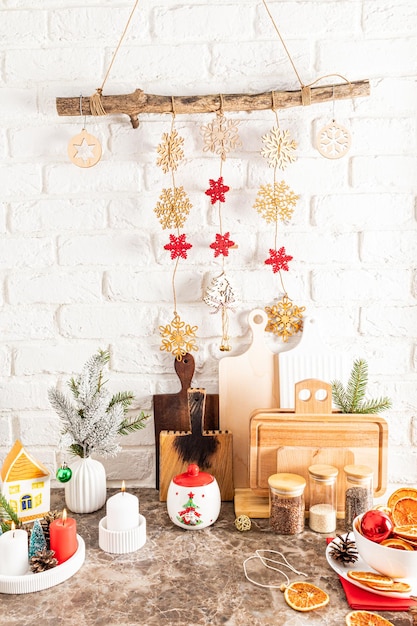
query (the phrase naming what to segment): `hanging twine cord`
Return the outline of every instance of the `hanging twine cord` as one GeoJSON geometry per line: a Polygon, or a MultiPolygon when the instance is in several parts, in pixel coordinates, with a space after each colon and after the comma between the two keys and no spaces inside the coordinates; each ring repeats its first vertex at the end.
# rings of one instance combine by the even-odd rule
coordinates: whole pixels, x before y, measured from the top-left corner
{"type": "Polygon", "coordinates": [[[107,114],[103,106],[102,101],[102,94],[104,87],[112,68],[119,50],[127,32],[132,19],[138,4],[139,4],[139,0],[136,0],[121,36],[110,63],[101,86],[96,91],[90,98],[90,104],[91,114],[95,116],[102,116],[107,114]]]}
{"type": "MultiPolygon", "coordinates": [[[[323,79],[331,77],[338,76],[352,87],[351,82],[346,78],[340,74],[335,73],[322,76],[316,79],[312,82],[306,85],[304,84],[296,67],[293,59],[278,28],[278,27],[267,5],[266,0],[262,0],[265,8],[284,49],[296,75],[301,88],[301,92],[302,104],[305,106],[311,104],[311,87],[323,79]]],[[[273,110],[276,108],[274,100],[276,92],[272,91],[273,106],[273,110]]]]}
{"type": "Polygon", "coordinates": [[[297,77],[299,83],[302,89],[304,85],[301,79],[299,72],[298,72],[294,62],[288,49],[282,36],[265,0],[263,0],[263,4],[274,27],[283,46],[289,60],[297,77]]]}
{"type": "Polygon", "coordinates": [[[282,574],[286,581],[285,585],[287,586],[290,584],[290,580],[286,572],[274,566],[279,565],[285,567],[295,574],[307,577],[307,574],[299,571],[291,565],[282,553],[271,549],[257,549],[255,554],[245,559],[243,563],[244,574],[247,580],[260,587],[273,589],[274,588],[281,588],[282,583],[276,584],[265,584],[257,581],[250,577],[247,571],[247,563],[252,560],[256,559],[260,561],[265,568],[273,570],[282,574]],[[283,562],[272,557],[276,555],[283,558],[283,562]],[[271,557],[266,556],[265,553],[270,554],[271,557]],[[270,565],[272,562],[274,565],[270,565]]]}

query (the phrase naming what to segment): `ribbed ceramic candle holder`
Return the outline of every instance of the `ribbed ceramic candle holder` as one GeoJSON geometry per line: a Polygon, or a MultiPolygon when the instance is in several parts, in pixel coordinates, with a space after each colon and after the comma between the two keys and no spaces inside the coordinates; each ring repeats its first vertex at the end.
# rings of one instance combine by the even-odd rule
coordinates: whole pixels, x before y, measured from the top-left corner
{"type": "Polygon", "coordinates": [[[146,518],[139,513],[138,520],[138,525],[132,529],[116,531],[107,529],[107,517],[102,518],[99,523],[99,545],[102,550],[109,553],[122,554],[133,552],[141,548],[146,542],[146,518]]]}

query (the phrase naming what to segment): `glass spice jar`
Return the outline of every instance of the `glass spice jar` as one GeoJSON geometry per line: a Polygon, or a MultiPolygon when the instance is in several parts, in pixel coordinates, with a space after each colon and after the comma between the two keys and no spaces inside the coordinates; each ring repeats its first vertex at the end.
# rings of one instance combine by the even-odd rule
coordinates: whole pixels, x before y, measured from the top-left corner
{"type": "Polygon", "coordinates": [[[345,527],[346,531],[352,531],[353,521],[357,516],[372,508],[373,504],[373,471],[369,466],[363,465],[348,465],[344,467],[345,477],[345,527]]]}
{"type": "Polygon", "coordinates": [[[288,473],[280,473],[269,476],[268,480],[270,499],[270,527],[274,532],[285,535],[293,535],[302,532],[304,528],[305,509],[304,490],[306,485],[306,481],[303,477],[296,474],[288,473]]]}
{"type": "Polygon", "coordinates": [[[337,483],[338,469],[334,466],[323,464],[318,464],[308,467],[309,477],[309,526],[311,530],[321,533],[331,533],[336,529],[337,517],[337,483]]]}

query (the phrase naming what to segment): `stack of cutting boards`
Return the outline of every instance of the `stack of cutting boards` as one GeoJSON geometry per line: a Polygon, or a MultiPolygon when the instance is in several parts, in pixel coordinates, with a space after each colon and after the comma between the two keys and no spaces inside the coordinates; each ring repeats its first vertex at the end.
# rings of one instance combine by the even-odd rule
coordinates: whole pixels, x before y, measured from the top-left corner
{"type": "Polygon", "coordinates": [[[377,415],[347,414],[332,412],[331,399],[331,385],[323,381],[309,379],[295,384],[295,412],[289,412],[257,410],[250,416],[250,456],[249,463],[251,495],[239,503],[249,517],[269,517],[268,486],[268,477],[274,473],[285,472],[299,474],[307,480],[306,499],[306,511],[309,506],[308,477],[308,467],[313,464],[321,463],[333,465],[338,469],[337,491],[338,517],[344,517],[344,486],[345,479],[343,469],[345,465],[356,464],[368,465],[373,469],[375,498],[384,495],[387,484],[387,461],[388,427],[386,421],[377,415]]]}
{"type": "Polygon", "coordinates": [[[265,343],[265,327],[268,320],[264,309],[255,309],[249,315],[248,321],[252,340],[247,351],[240,355],[223,357],[219,365],[219,425],[222,431],[233,431],[233,468],[234,502],[236,515],[245,514],[251,517],[269,517],[269,509],[267,480],[269,475],[279,472],[292,472],[306,476],[308,466],[315,463],[329,463],[339,468],[338,494],[339,498],[339,516],[343,516],[343,466],[352,463],[371,465],[374,471],[375,496],[383,495],[386,489],[387,457],[387,425],[384,419],[374,415],[349,415],[332,412],[330,381],[337,379],[345,381],[349,372],[347,358],[323,347],[314,319],[305,319],[302,339],[296,348],[277,355],[265,343]],[[296,387],[301,381],[313,395],[308,403],[297,397],[296,387]],[[323,400],[316,400],[315,394],[322,389],[327,397],[323,400]]]}

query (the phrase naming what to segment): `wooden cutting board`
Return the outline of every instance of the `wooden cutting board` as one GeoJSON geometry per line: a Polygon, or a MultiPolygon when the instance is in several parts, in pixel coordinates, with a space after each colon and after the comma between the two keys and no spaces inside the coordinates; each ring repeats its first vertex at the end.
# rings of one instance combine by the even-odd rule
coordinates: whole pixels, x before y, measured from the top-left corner
{"type": "MultiPolygon", "coordinates": [[[[188,403],[187,390],[190,388],[195,369],[195,364],[194,357],[188,353],[179,361],[174,358],[174,367],[181,385],[180,391],[176,393],[153,395],[154,417],[154,421],[156,452],[156,488],[159,489],[159,472],[160,468],[159,455],[160,448],[159,444],[160,440],[160,434],[162,430],[184,431],[188,431],[190,426],[190,419],[188,403]]],[[[206,394],[204,421],[204,428],[207,430],[217,430],[219,427],[219,398],[218,394],[206,394]]]]}
{"type": "Polygon", "coordinates": [[[159,493],[161,501],[166,501],[169,484],[173,476],[185,472],[190,463],[196,463],[202,471],[206,471],[214,476],[218,483],[222,500],[232,500],[234,496],[232,474],[232,434],[222,432],[217,430],[209,431],[203,429],[206,394],[204,389],[188,389],[187,394],[190,418],[187,432],[160,431],[160,486],[159,493]]]}
{"type": "Polygon", "coordinates": [[[251,413],[258,407],[269,408],[279,406],[278,366],[277,356],[265,345],[264,330],[268,319],[264,309],[255,309],[249,315],[248,320],[252,335],[252,342],[247,351],[240,355],[221,358],[219,366],[219,418],[221,430],[229,430],[233,432],[233,478],[234,488],[249,488],[249,421],[251,413]]]}
{"type": "MultiPolygon", "coordinates": [[[[344,414],[331,411],[331,385],[322,381],[314,380],[307,380],[298,382],[295,388],[295,412],[266,411],[260,410],[253,412],[250,422],[250,486],[255,497],[265,497],[265,517],[269,516],[268,499],[268,477],[274,473],[287,472],[299,474],[305,477],[308,483],[308,466],[317,463],[325,463],[333,465],[339,469],[337,492],[339,516],[344,517],[344,476],[343,467],[347,464],[363,464],[372,467],[374,475],[374,489],[375,497],[383,496],[387,486],[387,467],[388,427],[386,421],[378,415],[344,414]],[[324,400],[316,399],[316,393],[323,389],[328,395],[324,400]],[[310,399],[301,400],[299,396],[305,392],[311,393],[310,399]]],[[[307,487],[306,492],[306,509],[308,510],[309,496],[307,487]]]]}
{"type": "Polygon", "coordinates": [[[318,379],[330,383],[334,380],[345,382],[348,378],[352,360],[343,352],[338,352],[328,349],[324,344],[319,332],[317,321],[313,318],[306,317],[303,326],[303,332],[299,344],[293,349],[279,353],[278,357],[279,365],[279,375],[280,407],[289,410],[294,410],[294,387],[297,382],[308,379],[318,379]]]}

